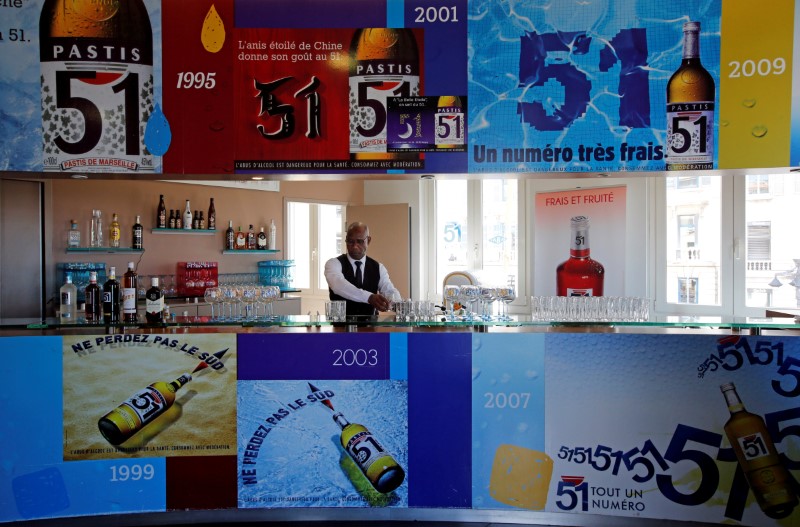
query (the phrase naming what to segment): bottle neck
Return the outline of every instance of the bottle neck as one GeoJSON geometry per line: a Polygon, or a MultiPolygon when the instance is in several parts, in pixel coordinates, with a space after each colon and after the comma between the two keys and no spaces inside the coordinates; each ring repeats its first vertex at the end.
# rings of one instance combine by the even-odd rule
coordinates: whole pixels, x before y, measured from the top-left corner
{"type": "Polygon", "coordinates": [[[350,425],[350,422],[345,418],[341,412],[338,412],[333,415],[333,420],[339,425],[341,429],[343,429],[349,425],[350,425]]]}
{"type": "Polygon", "coordinates": [[[684,61],[691,59],[699,59],[699,31],[684,31],[683,48],[683,57],[684,61]]]}
{"type": "Polygon", "coordinates": [[[735,413],[740,412],[745,410],[744,406],[734,386],[732,385],[723,385],[721,389],[727,405],[729,410],[732,414],[735,413]]]}
{"type": "Polygon", "coordinates": [[[590,256],[589,241],[589,232],[588,227],[575,227],[573,226],[571,230],[571,236],[570,257],[577,258],[587,258],[590,256]]]}
{"type": "Polygon", "coordinates": [[[188,373],[185,373],[170,383],[176,391],[183,386],[192,380],[192,376],[188,373]]]}

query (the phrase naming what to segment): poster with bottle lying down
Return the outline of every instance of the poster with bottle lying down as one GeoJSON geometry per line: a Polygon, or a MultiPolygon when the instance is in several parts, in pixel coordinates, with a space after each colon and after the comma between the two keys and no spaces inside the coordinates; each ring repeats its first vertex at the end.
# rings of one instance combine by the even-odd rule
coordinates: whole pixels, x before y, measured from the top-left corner
{"type": "Polygon", "coordinates": [[[233,455],[236,451],[236,384],[237,356],[235,335],[127,334],[123,335],[67,336],[63,337],[63,384],[64,460],[110,459],[120,458],[233,455]]]}
{"type": "MultiPolygon", "coordinates": [[[[240,373],[238,385],[238,500],[241,508],[306,507],[408,507],[408,381],[390,367],[390,336],[386,334],[339,334],[317,335],[281,334],[268,336],[244,335],[240,337],[240,373]]],[[[396,352],[404,358],[404,346],[396,352]]]]}
{"type": "Polygon", "coordinates": [[[796,478],[800,475],[799,430],[800,410],[800,339],[769,336],[707,335],[696,336],[550,334],[546,336],[546,402],[547,428],[546,451],[554,463],[546,511],[649,518],[759,526],[798,525],[800,514],[796,478]]]}

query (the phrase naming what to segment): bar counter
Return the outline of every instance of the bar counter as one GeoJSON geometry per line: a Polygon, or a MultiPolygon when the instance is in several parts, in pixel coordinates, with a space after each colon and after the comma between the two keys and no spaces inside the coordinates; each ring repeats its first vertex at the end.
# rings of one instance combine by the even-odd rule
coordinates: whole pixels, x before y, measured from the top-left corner
{"type": "Polygon", "coordinates": [[[763,449],[773,473],[800,477],[800,403],[800,326],[793,317],[730,319],[723,317],[651,317],[645,321],[553,322],[513,315],[504,320],[452,320],[398,321],[391,314],[368,320],[329,321],[322,315],[304,315],[253,321],[224,321],[178,316],[163,324],[60,324],[57,319],[0,320],[1,422],[0,521],[32,521],[43,525],[174,524],[190,522],[345,521],[445,521],[561,525],[664,525],[663,521],[764,526],[800,524],[795,490],[783,479],[766,487],[745,477],[753,471],[747,458],[738,459],[733,445],[748,444],[748,452],[763,449]],[[721,388],[739,394],[750,424],[737,430],[725,423],[745,411],[727,402],[721,388]]]}

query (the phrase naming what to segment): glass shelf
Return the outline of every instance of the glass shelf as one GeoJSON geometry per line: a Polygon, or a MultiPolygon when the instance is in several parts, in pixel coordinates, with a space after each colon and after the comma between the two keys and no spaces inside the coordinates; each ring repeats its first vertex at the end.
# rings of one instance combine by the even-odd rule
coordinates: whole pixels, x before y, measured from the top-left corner
{"type": "Polygon", "coordinates": [[[77,247],[69,248],[65,249],[67,253],[143,253],[145,249],[138,249],[119,247],[120,248],[112,247],[77,247]]]}
{"type": "Polygon", "coordinates": [[[165,234],[178,235],[182,234],[195,235],[213,235],[218,233],[219,231],[215,230],[203,229],[181,229],[159,228],[154,228],[150,230],[152,234],[165,234]]]}
{"type": "Polygon", "coordinates": [[[280,252],[280,250],[229,250],[227,249],[222,251],[223,254],[238,254],[242,255],[251,254],[275,254],[280,252]]]}

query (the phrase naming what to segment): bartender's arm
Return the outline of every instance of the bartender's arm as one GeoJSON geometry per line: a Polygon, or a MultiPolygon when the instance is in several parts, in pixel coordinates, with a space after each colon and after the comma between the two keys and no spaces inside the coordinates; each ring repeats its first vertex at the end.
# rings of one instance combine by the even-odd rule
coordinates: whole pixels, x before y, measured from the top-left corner
{"type": "Polygon", "coordinates": [[[335,293],[344,298],[355,302],[368,303],[380,311],[385,311],[389,309],[390,305],[390,300],[385,297],[381,292],[390,292],[396,290],[388,278],[388,273],[381,263],[381,268],[379,284],[379,293],[375,294],[363,289],[357,287],[348,281],[343,275],[340,261],[336,258],[331,258],[325,263],[324,275],[329,286],[335,293]]]}

